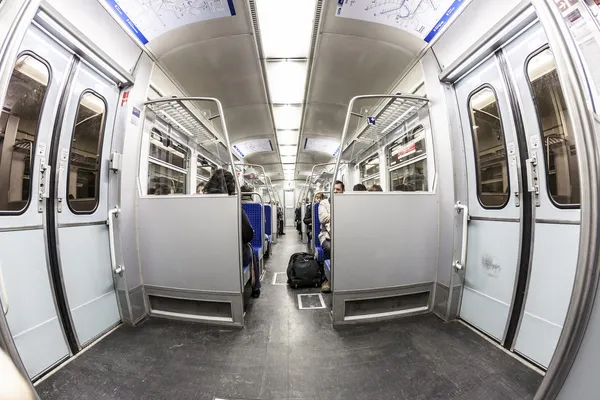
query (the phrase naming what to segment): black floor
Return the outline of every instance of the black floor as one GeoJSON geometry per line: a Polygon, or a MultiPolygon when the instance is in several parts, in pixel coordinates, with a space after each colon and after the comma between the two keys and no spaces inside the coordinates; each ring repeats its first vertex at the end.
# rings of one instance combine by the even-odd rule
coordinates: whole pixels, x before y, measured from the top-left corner
{"type": "MultiPolygon", "coordinates": [[[[406,399],[507,400],[532,398],[541,380],[541,376],[498,349],[459,323],[444,323],[433,315],[423,316],[381,323],[332,329],[329,310],[298,310],[297,293],[286,286],[272,286],[273,272],[284,271],[290,254],[303,249],[296,234],[289,232],[274,248],[274,253],[267,265],[268,272],[264,280],[262,296],[248,307],[245,329],[219,328],[190,323],[151,319],[136,328],[123,326],[36,387],[42,399],[214,399],[341,399],[362,399],[369,400],[406,399]]],[[[325,296],[326,305],[330,306],[330,296],[325,296]]]]}

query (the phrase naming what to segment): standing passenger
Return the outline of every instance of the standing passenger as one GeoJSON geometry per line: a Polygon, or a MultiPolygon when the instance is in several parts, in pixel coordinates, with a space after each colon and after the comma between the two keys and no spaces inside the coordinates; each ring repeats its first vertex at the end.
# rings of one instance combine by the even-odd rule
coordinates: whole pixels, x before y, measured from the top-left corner
{"type": "MultiPolygon", "coordinates": [[[[252,263],[252,297],[257,298],[260,296],[260,291],[261,285],[259,267],[257,257],[254,255],[251,243],[254,235],[254,232],[247,215],[242,207],[241,221],[241,225],[243,248],[243,267],[252,263]]],[[[231,172],[221,169],[217,169],[206,184],[204,191],[208,194],[227,194],[231,196],[235,194],[235,179],[231,172]]]]}
{"type": "MultiPolygon", "coordinates": [[[[329,199],[322,199],[320,203],[318,211],[319,220],[321,224],[321,231],[319,235],[319,240],[324,252],[324,260],[330,259],[331,244],[330,207],[329,199]]],[[[344,183],[338,180],[334,185],[334,193],[344,193],[345,189],[344,183]]],[[[325,280],[322,285],[322,291],[327,293],[331,291],[329,282],[325,280]]]]}

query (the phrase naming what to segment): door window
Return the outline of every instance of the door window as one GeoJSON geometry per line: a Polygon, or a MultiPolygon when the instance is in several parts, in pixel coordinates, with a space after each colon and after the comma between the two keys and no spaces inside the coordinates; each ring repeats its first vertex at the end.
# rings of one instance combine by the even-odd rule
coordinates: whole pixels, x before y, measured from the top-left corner
{"type": "Polygon", "coordinates": [[[533,99],[535,103],[542,134],[542,145],[546,167],[547,181],[547,187],[551,199],[558,207],[578,206],[580,202],[580,184],[575,141],[568,122],[570,117],[567,109],[556,68],[554,57],[550,50],[546,49],[531,58],[527,65],[527,73],[531,88],[533,99]]]}
{"type": "Polygon", "coordinates": [[[49,81],[50,73],[48,66],[30,54],[24,54],[18,58],[10,80],[5,100],[0,112],[0,212],[10,212],[19,213],[25,211],[29,202],[31,195],[34,149],[38,125],[43,104],[49,81]]]}
{"type": "Polygon", "coordinates": [[[78,214],[93,213],[98,205],[99,195],[100,161],[106,110],[106,104],[103,98],[91,91],[87,91],[80,97],[71,145],[68,173],[68,203],[71,210],[78,214]]]}
{"type": "Polygon", "coordinates": [[[507,204],[509,197],[509,184],[504,135],[496,96],[491,87],[486,86],[474,92],[469,98],[469,113],[474,145],[477,176],[477,188],[478,198],[482,206],[486,208],[502,208],[507,204]]]}

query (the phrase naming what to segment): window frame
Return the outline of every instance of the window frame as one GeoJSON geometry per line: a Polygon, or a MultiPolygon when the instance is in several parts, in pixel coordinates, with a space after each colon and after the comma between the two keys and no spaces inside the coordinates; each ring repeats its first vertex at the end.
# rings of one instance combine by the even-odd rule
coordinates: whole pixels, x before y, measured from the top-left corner
{"type": "MultiPolygon", "coordinates": [[[[175,193],[172,195],[188,195],[191,190],[190,183],[190,169],[192,165],[192,157],[191,159],[192,150],[189,146],[173,136],[169,132],[172,127],[160,117],[156,116],[156,120],[160,120],[167,126],[167,131],[161,128],[161,126],[154,121],[148,137],[148,164],[152,164],[169,169],[176,172],[184,174],[184,189],[183,193],[175,193]],[[184,168],[179,167],[157,158],[150,155],[152,134],[152,129],[156,129],[160,133],[168,137],[172,141],[176,143],[186,150],[185,157],[185,161],[186,167],[184,168]]],[[[145,191],[145,196],[156,196],[148,193],[150,181],[148,181],[145,191]]],[[[195,191],[196,184],[192,185],[195,191]]],[[[148,174],[150,171],[148,167],[148,174]]]]}
{"type": "Polygon", "coordinates": [[[508,156],[504,123],[500,107],[497,93],[495,89],[491,84],[486,82],[473,89],[467,98],[466,104],[469,118],[469,126],[471,134],[471,139],[473,143],[473,154],[475,165],[476,193],[478,202],[483,209],[492,210],[502,210],[509,204],[512,194],[511,185],[508,156]],[[502,140],[504,151],[504,160],[506,164],[507,172],[508,186],[509,188],[505,202],[499,206],[492,206],[484,205],[481,200],[480,167],[479,159],[477,154],[478,144],[476,147],[476,142],[475,133],[473,129],[473,123],[471,115],[471,101],[473,96],[488,87],[492,92],[496,101],[499,117],[502,136],[502,140]]]}
{"type": "MultiPolygon", "coordinates": [[[[387,145],[385,149],[386,153],[386,166],[388,173],[388,181],[389,191],[401,193],[407,191],[397,191],[392,189],[392,173],[397,170],[422,161],[428,161],[429,155],[429,150],[427,147],[427,129],[422,123],[418,123],[408,134],[414,134],[423,132],[423,140],[425,144],[425,152],[418,156],[395,165],[391,167],[391,151],[393,147],[397,146],[399,141],[403,139],[406,135],[396,139],[387,145]]],[[[424,191],[416,191],[410,193],[432,193],[434,188],[429,188],[429,172],[428,170],[426,178],[428,190],[424,191]]]]}
{"type": "Polygon", "coordinates": [[[210,179],[210,175],[208,178],[200,177],[198,173],[197,174],[198,166],[198,158],[202,158],[208,162],[214,170],[212,171],[211,176],[218,167],[217,164],[210,160],[205,156],[200,154],[197,154],[196,159],[196,186],[201,182],[207,183],[210,179]]]}
{"type": "Polygon", "coordinates": [[[359,166],[359,178],[361,185],[365,182],[370,180],[379,178],[379,182],[381,182],[381,163],[379,163],[379,171],[376,173],[371,175],[367,175],[364,177],[361,176],[363,166],[365,166],[371,161],[376,159],[380,159],[380,156],[378,151],[364,159],[363,161],[358,164],[359,166]]]}
{"type": "Polygon", "coordinates": [[[90,88],[88,88],[83,90],[79,97],[77,110],[73,124],[72,130],[70,136],[70,145],[69,150],[65,192],[65,197],[68,208],[74,215],[90,215],[96,212],[100,203],[100,190],[102,167],[102,163],[104,147],[104,142],[106,131],[106,123],[108,115],[108,104],[105,98],[101,94],[90,88]],[[69,184],[71,168],[71,158],[73,147],[73,142],[79,110],[83,96],[90,93],[100,99],[104,104],[104,114],[102,124],[102,131],[99,140],[98,169],[96,178],[95,193],[96,205],[91,211],[75,211],[71,205],[68,197],[69,195],[69,184]]]}
{"type": "MultiPolygon", "coordinates": [[[[30,56],[41,63],[47,68],[48,74],[48,81],[40,109],[40,113],[38,116],[38,121],[35,132],[35,137],[32,146],[32,154],[30,162],[30,171],[29,194],[27,201],[23,209],[18,211],[0,210],[0,216],[20,216],[26,213],[30,207],[34,185],[33,175],[36,169],[35,167],[37,159],[37,148],[39,137],[40,127],[40,123],[47,102],[49,89],[53,81],[53,71],[50,63],[34,52],[30,50],[24,50],[16,56],[11,73],[11,79],[17,63],[23,56],[30,56]]],[[[4,106],[2,103],[2,109],[4,106]]]]}
{"type": "MultiPolygon", "coordinates": [[[[552,55],[556,66],[556,58],[554,53],[548,44],[546,44],[534,51],[527,57],[524,63],[524,75],[526,78],[530,95],[535,109],[535,115],[538,126],[538,133],[542,141],[542,150],[545,173],[545,183],[547,196],[552,204],[558,209],[581,209],[581,203],[575,204],[562,204],[557,202],[550,191],[549,178],[549,168],[547,160],[548,155],[546,152],[546,148],[544,144],[544,139],[543,131],[537,99],[534,95],[533,84],[529,76],[528,67],[531,60],[548,49],[552,55]]],[[[559,76],[559,86],[562,88],[559,76]]],[[[578,173],[578,177],[581,183],[580,176],[578,173]]],[[[565,102],[565,106],[570,113],[569,111],[565,102]]],[[[563,92],[563,99],[564,97],[564,90],[563,92]]],[[[558,74],[556,67],[555,70],[558,74]]]]}

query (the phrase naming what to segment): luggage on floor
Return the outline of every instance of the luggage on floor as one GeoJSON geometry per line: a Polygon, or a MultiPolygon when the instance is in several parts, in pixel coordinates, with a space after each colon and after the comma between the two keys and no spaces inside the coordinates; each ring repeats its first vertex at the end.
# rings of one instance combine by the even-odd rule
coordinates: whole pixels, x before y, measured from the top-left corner
{"type": "Polygon", "coordinates": [[[288,284],[294,288],[305,287],[318,287],[321,285],[322,279],[321,269],[319,263],[315,260],[313,255],[309,253],[295,253],[290,258],[287,270],[288,284]]]}

